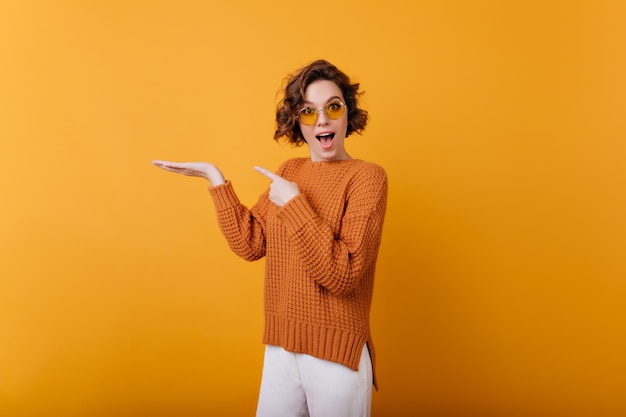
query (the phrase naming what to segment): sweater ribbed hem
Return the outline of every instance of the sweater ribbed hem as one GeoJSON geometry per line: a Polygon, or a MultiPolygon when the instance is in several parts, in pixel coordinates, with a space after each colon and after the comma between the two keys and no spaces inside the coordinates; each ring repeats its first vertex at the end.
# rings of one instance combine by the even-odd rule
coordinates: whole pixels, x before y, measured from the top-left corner
{"type": "Polygon", "coordinates": [[[274,315],[266,314],[265,329],[263,343],[282,347],[286,350],[291,352],[308,354],[315,357],[344,365],[357,372],[363,347],[367,341],[367,337],[342,330],[325,328],[282,318],[274,315]]]}
{"type": "Polygon", "coordinates": [[[277,214],[278,217],[282,219],[283,223],[287,229],[289,233],[293,233],[304,225],[308,221],[316,215],[314,211],[302,193],[292,199],[284,206],[281,209],[277,214]]]}
{"type": "Polygon", "coordinates": [[[233,202],[239,202],[239,200],[230,181],[226,181],[226,183],[216,186],[208,188],[213,200],[216,210],[219,211],[229,208],[233,206],[233,202]]]}

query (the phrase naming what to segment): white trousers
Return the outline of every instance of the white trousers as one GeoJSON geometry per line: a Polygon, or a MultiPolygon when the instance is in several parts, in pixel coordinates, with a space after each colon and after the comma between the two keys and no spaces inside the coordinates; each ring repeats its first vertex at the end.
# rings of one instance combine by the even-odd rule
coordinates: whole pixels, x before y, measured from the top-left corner
{"type": "Polygon", "coordinates": [[[372,367],[367,344],[363,349],[360,360],[358,372],[340,364],[324,360],[305,354],[287,352],[282,347],[266,345],[262,378],[256,416],[261,417],[370,417],[372,389],[372,367]]]}

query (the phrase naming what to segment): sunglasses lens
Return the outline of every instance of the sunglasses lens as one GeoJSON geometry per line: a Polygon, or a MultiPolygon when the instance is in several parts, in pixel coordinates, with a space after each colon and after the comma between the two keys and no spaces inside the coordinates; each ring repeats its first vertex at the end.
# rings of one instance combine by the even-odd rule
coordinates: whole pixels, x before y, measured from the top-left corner
{"type": "Polygon", "coordinates": [[[299,112],[298,117],[298,118],[303,124],[308,125],[314,125],[317,119],[317,113],[315,109],[308,107],[306,107],[299,112]]]}
{"type": "Polygon", "coordinates": [[[337,119],[341,117],[343,115],[345,107],[342,102],[331,102],[333,103],[329,103],[325,108],[325,111],[328,116],[332,119],[337,119]]]}

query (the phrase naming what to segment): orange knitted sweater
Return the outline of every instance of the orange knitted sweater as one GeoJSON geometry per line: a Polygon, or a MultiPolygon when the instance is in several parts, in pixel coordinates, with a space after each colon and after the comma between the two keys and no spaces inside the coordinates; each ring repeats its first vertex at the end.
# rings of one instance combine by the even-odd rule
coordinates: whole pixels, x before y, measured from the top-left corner
{"type": "Polygon", "coordinates": [[[265,326],[263,343],[280,346],[289,351],[303,353],[342,364],[357,371],[363,345],[367,342],[374,366],[375,360],[374,348],[370,334],[369,319],[376,262],[380,243],[387,198],[387,179],[385,171],[378,165],[357,159],[325,162],[313,162],[307,158],[296,158],[285,161],[275,174],[298,184],[301,193],[280,208],[268,200],[269,189],[261,195],[257,203],[250,209],[241,204],[230,182],[210,188],[217,213],[219,225],[231,248],[236,254],[249,261],[266,257],[264,294],[265,326]]]}

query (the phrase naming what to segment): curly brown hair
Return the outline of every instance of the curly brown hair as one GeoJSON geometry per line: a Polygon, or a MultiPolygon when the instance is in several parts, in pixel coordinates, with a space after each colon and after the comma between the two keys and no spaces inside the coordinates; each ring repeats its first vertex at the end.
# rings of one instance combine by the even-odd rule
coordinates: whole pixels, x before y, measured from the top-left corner
{"type": "Polygon", "coordinates": [[[348,123],[346,137],[355,132],[359,134],[364,130],[368,120],[368,111],[358,108],[358,97],[363,93],[358,91],[360,84],[351,82],[348,76],[326,60],[317,60],[302,68],[295,74],[287,78],[284,96],[278,105],[276,113],[276,128],[274,136],[275,141],[285,136],[290,143],[301,147],[305,142],[297,118],[298,112],[304,104],[304,94],[307,87],[312,83],[319,80],[327,80],[332,81],[340,88],[348,110],[348,123]]]}

